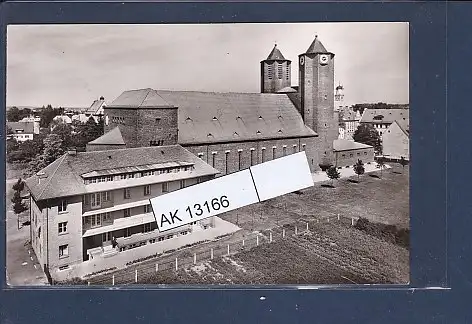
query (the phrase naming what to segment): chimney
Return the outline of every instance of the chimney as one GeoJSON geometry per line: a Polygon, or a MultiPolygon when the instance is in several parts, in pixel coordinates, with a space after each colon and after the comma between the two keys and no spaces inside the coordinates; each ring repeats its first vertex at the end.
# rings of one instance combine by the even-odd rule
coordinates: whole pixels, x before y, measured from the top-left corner
{"type": "Polygon", "coordinates": [[[37,172],[36,174],[38,177],[38,184],[41,184],[41,179],[43,179],[47,178],[47,175],[42,171],[37,172]]]}
{"type": "Polygon", "coordinates": [[[99,100],[102,100],[103,102],[104,98],[102,95],[99,100]]]}

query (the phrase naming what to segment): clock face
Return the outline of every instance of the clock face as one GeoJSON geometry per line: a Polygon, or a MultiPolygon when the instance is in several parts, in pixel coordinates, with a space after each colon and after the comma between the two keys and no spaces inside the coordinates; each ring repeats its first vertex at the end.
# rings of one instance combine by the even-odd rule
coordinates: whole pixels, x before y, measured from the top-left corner
{"type": "Polygon", "coordinates": [[[328,64],[329,59],[328,55],[320,55],[320,64],[324,65],[328,64]]]}
{"type": "Polygon", "coordinates": [[[301,56],[300,59],[300,65],[304,65],[304,60],[305,62],[304,56],[301,56]]]}

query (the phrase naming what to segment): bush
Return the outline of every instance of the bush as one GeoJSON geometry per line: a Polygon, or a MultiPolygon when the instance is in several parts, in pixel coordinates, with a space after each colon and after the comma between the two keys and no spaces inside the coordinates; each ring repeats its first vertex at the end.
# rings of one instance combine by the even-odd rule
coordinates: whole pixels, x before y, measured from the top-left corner
{"type": "Polygon", "coordinates": [[[407,248],[409,247],[409,229],[401,228],[400,229],[396,226],[392,225],[377,223],[370,222],[369,220],[364,218],[360,218],[354,226],[355,228],[364,232],[370,235],[378,238],[385,241],[407,248]]]}
{"type": "Polygon", "coordinates": [[[86,278],[92,276],[97,275],[101,273],[102,273],[115,270],[118,268],[114,267],[111,267],[113,268],[104,269],[99,271],[93,272],[89,274],[87,274],[83,277],[86,278]]]}
{"type": "Polygon", "coordinates": [[[55,285],[87,285],[88,283],[87,281],[82,279],[78,277],[75,277],[70,279],[62,281],[57,281],[53,280],[52,284],[55,285]]]}

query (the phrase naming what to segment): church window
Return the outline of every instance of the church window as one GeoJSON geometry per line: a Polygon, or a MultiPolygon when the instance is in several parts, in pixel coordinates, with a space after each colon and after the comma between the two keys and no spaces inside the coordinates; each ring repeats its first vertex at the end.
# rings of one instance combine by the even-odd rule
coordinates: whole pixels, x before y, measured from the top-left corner
{"type": "Polygon", "coordinates": [[[216,160],[216,152],[212,152],[212,167],[215,168],[216,160]]]}
{"type": "Polygon", "coordinates": [[[201,159],[203,159],[204,154],[202,153],[198,153],[198,157],[201,159]]]}
{"type": "Polygon", "coordinates": [[[302,144],[302,151],[305,151],[305,148],[306,144],[302,144]]]}
{"type": "Polygon", "coordinates": [[[262,162],[263,164],[265,161],[265,148],[262,148],[261,156],[262,162]]]}
{"type": "Polygon", "coordinates": [[[289,80],[290,78],[290,71],[289,73],[290,69],[287,65],[286,74],[286,80],[289,80]]]}
{"type": "Polygon", "coordinates": [[[272,159],[275,159],[276,157],[276,147],[273,147],[272,150],[272,159]]]}
{"type": "Polygon", "coordinates": [[[282,79],[283,77],[283,68],[282,64],[278,64],[278,79],[282,79]]]}
{"type": "Polygon", "coordinates": [[[242,151],[240,150],[238,150],[238,170],[241,170],[241,157],[242,151]]]}
{"type": "Polygon", "coordinates": [[[161,118],[156,118],[155,120],[156,124],[159,124],[161,120],[161,118]]]}
{"type": "Polygon", "coordinates": [[[250,157],[250,163],[252,167],[254,164],[254,159],[255,149],[253,148],[251,148],[250,157]]]}
{"type": "Polygon", "coordinates": [[[225,174],[229,173],[228,172],[228,161],[229,151],[226,151],[225,154],[225,174]]]}
{"type": "Polygon", "coordinates": [[[286,156],[286,146],[283,146],[283,156],[286,156]]]}

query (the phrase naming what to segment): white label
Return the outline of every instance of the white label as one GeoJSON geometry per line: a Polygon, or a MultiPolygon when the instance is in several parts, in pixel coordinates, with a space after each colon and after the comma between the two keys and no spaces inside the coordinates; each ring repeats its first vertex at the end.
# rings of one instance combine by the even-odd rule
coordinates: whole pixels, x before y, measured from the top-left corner
{"type": "Polygon", "coordinates": [[[255,203],[259,201],[249,169],[205,182],[150,199],[150,201],[159,231],[163,231],[171,229],[196,221],[255,203]]]}
{"type": "Polygon", "coordinates": [[[313,186],[313,182],[305,152],[300,152],[257,165],[245,170],[218,178],[150,199],[153,211],[159,231],[165,231],[229,211],[305,188],[313,186]]]}

